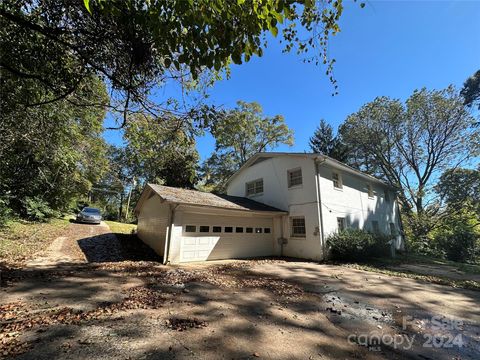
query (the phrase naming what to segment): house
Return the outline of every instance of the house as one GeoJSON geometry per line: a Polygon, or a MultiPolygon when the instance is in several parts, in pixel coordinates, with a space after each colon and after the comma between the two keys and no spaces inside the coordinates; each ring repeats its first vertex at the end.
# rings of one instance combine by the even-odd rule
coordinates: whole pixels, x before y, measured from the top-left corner
{"type": "Polygon", "coordinates": [[[138,219],[138,236],[168,262],[173,263],[210,260],[267,256],[286,256],[316,260],[322,260],[326,251],[326,239],[329,234],[349,227],[360,228],[392,235],[396,249],[403,249],[403,244],[398,207],[394,188],[375,178],[324,155],[304,153],[282,153],[271,152],[255,154],[227,181],[227,195],[220,195],[151,184],[147,185],[135,209],[138,219]]]}

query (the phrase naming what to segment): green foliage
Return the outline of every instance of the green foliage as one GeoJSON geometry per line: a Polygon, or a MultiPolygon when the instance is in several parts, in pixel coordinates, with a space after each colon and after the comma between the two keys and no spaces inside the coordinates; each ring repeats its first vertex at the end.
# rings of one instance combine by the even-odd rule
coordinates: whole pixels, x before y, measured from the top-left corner
{"type": "Polygon", "coordinates": [[[435,188],[436,191],[440,196],[449,206],[462,207],[465,202],[469,201],[474,204],[480,204],[480,168],[474,169],[469,169],[457,168],[455,169],[448,169],[442,174],[435,188]]]}
{"type": "MultiPolygon", "coordinates": [[[[107,166],[105,156],[105,144],[102,138],[102,125],[105,114],[105,108],[89,105],[107,97],[105,86],[99,79],[90,78],[80,85],[78,89],[67,98],[57,102],[34,106],[22,106],[21,99],[24,94],[14,75],[2,77],[3,92],[10,95],[1,97],[2,110],[0,125],[0,193],[9,194],[8,206],[15,213],[23,217],[43,218],[32,213],[29,199],[44,200],[50,209],[59,210],[67,208],[76,197],[87,194],[92,184],[97,181],[107,166]]],[[[37,89],[35,102],[43,102],[46,98],[42,89],[37,89]]],[[[35,85],[31,84],[30,91],[35,90],[35,85]]]]}
{"type": "Polygon", "coordinates": [[[480,215],[477,208],[468,202],[460,209],[455,211],[444,218],[437,230],[433,233],[433,238],[437,251],[442,253],[448,260],[466,262],[475,262],[480,255],[480,215]]]}
{"type": "Polygon", "coordinates": [[[327,243],[330,252],[330,256],[333,260],[346,261],[357,261],[361,262],[373,257],[389,256],[390,246],[389,242],[392,238],[379,234],[375,234],[364,230],[354,229],[346,229],[340,232],[331,234],[327,239],[327,243]]]}
{"type": "Polygon", "coordinates": [[[257,102],[250,103],[238,101],[235,109],[226,112],[211,125],[211,132],[215,139],[215,151],[203,165],[202,170],[207,185],[215,184],[217,191],[222,191],[228,178],[244,164],[254,154],[274,148],[280,144],[293,145],[293,133],[285,123],[283,116],[279,115],[272,117],[265,116],[261,107],[257,102]]]}
{"type": "Polygon", "coordinates": [[[9,206],[9,202],[6,196],[1,196],[0,194],[0,228],[5,225],[12,215],[12,212],[9,206]]]}
{"type": "Polygon", "coordinates": [[[317,153],[323,154],[331,157],[339,161],[343,162],[347,161],[347,150],[342,141],[340,136],[333,136],[333,127],[322,118],[319,125],[315,131],[313,135],[309,140],[309,145],[312,152],[317,153]]]}
{"type": "Polygon", "coordinates": [[[461,95],[464,99],[464,104],[469,107],[474,107],[476,106],[479,111],[480,109],[480,70],[477,70],[473,75],[466,80],[461,91],[461,95]]]}
{"type": "Polygon", "coordinates": [[[33,198],[27,197],[23,200],[27,219],[32,221],[36,221],[43,222],[49,219],[54,217],[59,216],[59,213],[51,208],[46,200],[42,199],[39,195],[33,198]]]}
{"type": "Polygon", "coordinates": [[[398,188],[398,193],[404,213],[404,219],[412,222],[413,237],[425,237],[431,229],[415,223],[414,212],[418,213],[421,218],[435,217],[441,207],[426,202],[433,193],[436,177],[454,163],[459,163],[475,156],[479,149],[475,140],[480,133],[474,126],[474,118],[470,116],[463,104],[463,100],[452,86],[443,90],[416,90],[404,104],[399,101],[385,97],[379,97],[364,106],[357,112],[349,116],[339,131],[343,141],[349,150],[348,164],[381,178],[398,188]]]}

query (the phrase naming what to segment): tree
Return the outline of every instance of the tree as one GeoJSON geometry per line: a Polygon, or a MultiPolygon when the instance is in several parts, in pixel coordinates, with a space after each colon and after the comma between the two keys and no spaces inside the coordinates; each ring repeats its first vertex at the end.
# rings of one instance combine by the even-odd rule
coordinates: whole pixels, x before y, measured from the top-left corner
{"type": "Polygon", "coordinates": [[[444,172],[439,179],[438,183],[435,187],[436,191],[445,202],[450,206],[461,207],[468,201],[480,207],[480,168],[476,169],[455,168],[453,169],[449,169],[444,172]]]}
{"type": "Polygon", "coordinates": [[[183,120],[172,116],[168,118],[152,118],[148,116],[138,116],[127,123],[124,133],[125,144],[125,156],[128,163],[131,180],[134,176],[142,183],[149,182],[160,183],[169,186],[192,188],[197,180],[196,170],[199,156],[195,146],[195,139],[183,120]]]}
{"type": "MultiPolygon", "coordinates": [[[[54,102],[66,98],[77,89],[85,78],[95,75],[102,78],[109,85],[114,103],[109,105],[111,110],[122,111],[124,123],[132,112],[148,110],[158,116],[178,109],[171,100],[153,104],[149,98],[153,88],[174,81],[179,81],[194,88],[206,71],[219,72],[228,68],[231,63],[239,64],[249,61],[253,55],[261,56],[267,44],[266,33],[282,37],[285,51],[295,51],[299,54],[314,53],[306,60],[326,65],[328,74],[335,85],[332,73],[333,60],[328,58],[328,38],[339,31],[338,22],[343,11],[342,0],[333,2],[319,1],[284,1],[272,0],[256,1],[202,0],[198,1],[158,0],[84,0],[37,1],[23,0],[4,0],[0,6],[1,64],[2,73],[15,76],[26,95],[21,101],[24,105],[34,105],[39,103],[31,98],[29,84],[44,90],[44,102],[54,102]]],[[[182,115],[195,118],[189,108],[182,115]]]]}
{"type": "Polygon", "coordinates": [[[477,107],[478,110],[480,110],[480,70],[477,70],[473,75],[466,80],[460,93],[464,100],[464,104],[469,107],[477,107]]]}
{"type": "Polygon", "coordinates": [[[202,171],[207,184],[215,184],[217,192],[223,190],[227,179],[245,163],[254,154],[274,148],[280,144],[293,145],[293,133],[286,125],[283,117],[279,115],[272,117],[264,117],[262,107],[256,102],[249,103],[238,100],[236,109],[225,112],[212,126],[210,130],[215,139],[215,151],[203,165],[202,171]]]}
{"type": "MultiPolygon", "coordinates": [[[[28,209],[39,206],[43,209],[65,210],[78,196],[86,196],[92,185],[101,177],[107,166],[105,158],[106,146],[101,136],[105,111],[103,107],[73,105],[70,101],[83,104],[104,101],[107,96],[104,84],[98,78],[92,77],[83,82],[69,98],[55,103],[49,103],[33,107],[19,105],[15,107],[4,106],[4,97],[2,97],[2,112],[0,124],[0,193],[8,198],[8,206],[19,216],[30,217],[28,209]]],[[[21,88],[18,88],[14,78],[2,78],[3,89],[11,98],[18,99],[24,95],[21,88]]],[[[49,97],[40,88],[34,97],[40,102],[49,97]]]]}
{"type": "Polygon", "coordinates": [[[426,235],[433,225],[424,226],[424,224],[434,224],[423,220],[431,218],[439,211],[433,192],[433,182],[446,168],[455,167],[474,156],[479,151],[474,141],[478,136],[478,130],[473,128],[474,120],[463,107],[463,100],[452,86],[444,90],[428,90],[424,89],[415,91],[404,104],[397,100],[381,97],[363,106],[357,113],[350,115],[340,129],[343,140],[352,151],[349,157],[350,164],[379,177],[398,188],[401,202],[408,220],[414,221],[414,235],[421,237],[426,235]]]}
{"type": "Polygon", "coordinates": [[[346,161],[346,149],[342,142],[340,136],[333,136],[333,129],[331,125],[327,123],[324,119],[321,119],[319,125],[315,131],[313,136],[309,140],[309,145],[312,152],[319,153],[329,156],[339,161],[344,162],[346,161]]]}

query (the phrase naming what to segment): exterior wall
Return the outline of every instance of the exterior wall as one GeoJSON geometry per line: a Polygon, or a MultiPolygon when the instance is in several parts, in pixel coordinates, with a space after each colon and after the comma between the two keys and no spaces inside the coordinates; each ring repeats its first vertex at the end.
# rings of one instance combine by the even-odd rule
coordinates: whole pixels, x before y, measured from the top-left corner
{"type": "Polygon", "coordinates": [[[242,258],[277,255],[275,246],[276,232],[274,221],[274,216],[270,215],[263,216],[257,213],[245,213],[232,211],[224,209],[211,209],[182,206],[176,210],[174,220],[174,226],[170,245],[169,262],[176,263],[190,261],[182,256],[184,248],[189,244],[199,240],[206,246],[202,249],[211,249],[205,259],[209,260],[235,258],[242,258]],[[272,230],[270,234],[223,233],[223,226],[262,227],[268,227],[272,230]],[[185,225],[195,225],[222,226],[222,233],[217,234],[209,233],[198,233],[186,234],[183,232],[185,225]]]}
{"type": "Polygon", "coordinates": [[[142,207],[138,216],[138,222],[137,229],[138,237],[145,243],[152,248],[155,252],[161,256],[164,254],[165,240],[167,235],[167,231],[169,223],[169,218],[170,208],[168,204],[162,203],[160,198],[156,194],[154,196],[146,200],[142,207]]]}
{"type": "MultiPolygon", "coordinates": [[[[347,227],[373,231],[372,221],[378,221],[380,231],[385,234],[390,234],[390,223],[394,223],[397,233],[400,229],[400,225],[394,193],[389,188],[375,182],[371,182],[357,175],[342,171],[327,165],[323,164],[319,165],[321,198],[322,202],[322,209],[324,232],[325,237],[338,230],[337,217],[345,218],[345,222],[347,227]],[[339,189],[334,188],[332,178],[332,172],[340,173],[342,178],[343,188],[339,189]],[[368,197],[367,182],[372,186],[374,193],[374,198],[368,197]],[[386,201],[384,193],[385,190],[389,190],[390,200],[386,201]]],[[[398,237],[396,245],[400,249],[403,245],[398,237]]]]}
{"type": "Polygon", "coordinates": [[[305,238],[296,238],[291,236],[290,217],[284,217],[283,226],[277,225],[277,228],[283,228],[283,235],[278,235],[275,239],[276,252],[279,253],[281,248],[277,240],[282,236],[288,241],[283,247],[283,255],[308,259],[319,260],[323,257],[319,227],[318,204],[316,197],[316,185],[314,160],[310,157],[298,155],[300,156],[277,156],[266,159],[243,170],[228,184],[227,195],[246,196],[245,189],[245,183],[258,179],[263,178],[264,186],[264,193],[248,197],[254,200],[289,212],[289,216],[305,216],[306,234],[305,238]],[[287,170],[302,168],[302,185],[288,188],[287,170]]]}

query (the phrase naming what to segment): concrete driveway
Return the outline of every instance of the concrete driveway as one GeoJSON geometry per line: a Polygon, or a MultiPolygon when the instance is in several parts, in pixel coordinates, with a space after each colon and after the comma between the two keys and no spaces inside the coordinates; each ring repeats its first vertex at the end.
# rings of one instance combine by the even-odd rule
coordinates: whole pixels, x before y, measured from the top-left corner
{"type": "Polygon", "coordinates": [[[72,224],[60,247],[74,262],[12,270],[8,275],[0,296],[0,356],[14,356],[20,359],[187,359],[246,359],[250,358],[279,359],[454,359],[475,359],[480,357],[479,292],[452,288],[411,279],[383,275],[339,266],[277,260],[231,261],[166,267],[157,262],[120,261],[114,251],[113,261],[89,262],[89,256],[80,257],[85,248],[109,255],[110,233],[102,227],[72,224]]]}

